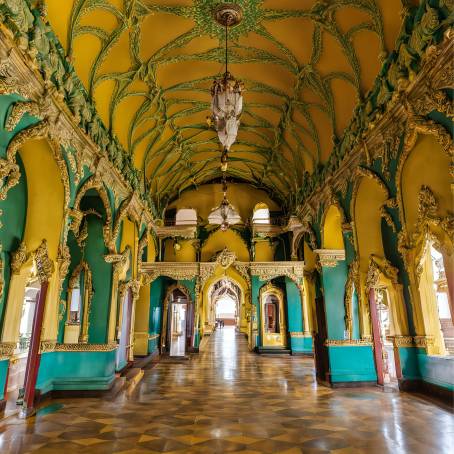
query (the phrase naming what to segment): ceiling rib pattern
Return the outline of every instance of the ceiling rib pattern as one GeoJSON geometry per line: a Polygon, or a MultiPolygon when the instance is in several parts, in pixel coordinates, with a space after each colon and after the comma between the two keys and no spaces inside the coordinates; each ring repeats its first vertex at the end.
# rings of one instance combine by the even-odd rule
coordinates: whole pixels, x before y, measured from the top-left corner
{"type": "MultiPolygon", "coordinates": [[[[392,48],[400,26],[400,2],[385,0],[236,0],[244,9],[244,22],[231,30],[229,40],[229,63],[231,72],[245,83],[244,107],[238,139],[230,154],[228,175],[268,190],[277,200],[286,201],[302,184],[306,172],[310,173],[326,160],[351,118],[354,108],[371,87],[383,60],[392,48]]],[[[157,206],[162,207],[185,189],[220,177],[219,159],[221,149],[215,132],[207,124],[212,80],[223,72],[224,52],[224,31],[210,16],[218,0],[74,0],[65,17],[59,0],[48,0],[50,21],[66,46],[67,52],[106,125],[132,156],[136,166],[144,172],[146,184],[157,206]]]]}

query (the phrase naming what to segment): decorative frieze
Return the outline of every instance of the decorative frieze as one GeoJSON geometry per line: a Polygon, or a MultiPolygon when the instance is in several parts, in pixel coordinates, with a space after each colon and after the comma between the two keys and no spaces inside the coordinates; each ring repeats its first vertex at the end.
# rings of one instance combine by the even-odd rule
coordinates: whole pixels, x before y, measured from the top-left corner
{"type": "Polygon", "coordinates": [[[267,281],[280,276],[287,276],[298,284],[302,282],[304,274],[304,262],[292,261],[284,262],[250,262],[250,272],[252,276],[257,276],[260,280],[267,281]]]}
{"type": "Polygon", "coordinates": [[[327,339],[324,344],[324,345],[329,347],[332,346],[343,346],[347,347],[356,346],[371,346],[373,345],[372,341],[371,341],[367,339],[351,339],[341,340],[327,339]]]}
{"type": "Polygon", "coordinates": [[[10,342],[1,342],[0,345],[0,360],[9,359],[13,356],[15,348],[16,348],[16,343],[10,342]]]}
{"type": "Polygon", "coordinates": [[[312,338],[312,336],[310,333],[306,332],[291,332],[289,333],[291,338],[312,338]]]}
{"type": "Polygon", "coordinates": [[[40,353],[55,351],[60,352],[107,352],[116,350],[118,346],[116,342],[105,344],[74,343],[66,343],[62,344],[54,341],[42,341],[40,345],[40,353]]]}
{"type": "Polygon", "coordinates": [[[392,342],[395,347],[413,347],[414,345],[414,341],[412,336],[405,336],[401,335],[403,336],[389,336],[388,335],[387,340],[392,342]]]}
{"type": "Polygon", "coordinates": [[[339,261],[345,260],[345,249],[317,249],[314,251],[318,256],[322,267],[336,267],[339,261]]]}

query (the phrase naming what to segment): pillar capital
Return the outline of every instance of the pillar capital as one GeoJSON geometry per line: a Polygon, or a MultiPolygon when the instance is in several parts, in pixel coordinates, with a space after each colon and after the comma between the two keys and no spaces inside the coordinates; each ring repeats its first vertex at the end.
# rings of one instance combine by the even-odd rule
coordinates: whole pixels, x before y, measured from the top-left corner
{"type": "Polygon", "coordinates": [[[345,260],[345,249],[317,249],[313,251],[318,255],[322,267],[333,267],[337,266],[338,262],[345,260]]]}

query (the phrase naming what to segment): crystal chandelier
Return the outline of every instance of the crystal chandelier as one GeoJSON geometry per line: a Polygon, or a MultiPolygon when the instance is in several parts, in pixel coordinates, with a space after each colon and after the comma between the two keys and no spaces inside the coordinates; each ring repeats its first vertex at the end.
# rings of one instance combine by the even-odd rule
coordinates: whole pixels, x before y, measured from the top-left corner
{"type": "Polygon", "coordinates": [[[211,212],[208,218],[209,223],[215,225],[220,225],[220,229],[225,232],[231,225],[235,225],[241,222],[241,218],[236,210],[227,199],[227,184],[226,179],[225,172],[223,172],[222,181],[223,199],[220,205],[211,212]]]}
{"type": "Polygon", "coordinates": [[[222,78],[214,80],[211,92],[212,99],[211,106],[211,116],[209,119],[209,124],[214,126],[224,150],[225,155],[236,140],[240,123],[243,102],[242,95],[243,85],[241,81],[236,80],[228,70],[228,28],[236,25],[242,20],[242,10],[238,5],[232,4],[222,4],[214,11],[214,17],[217,22],[225,27],[225,72],[222,78]]]}
{"type": "Polygon", "coordinates": [[[218,6],[214,12],[214,17],[217,22],[225,27],[225,72],[222,78],[214,80],[211,93],[212,97],[211,109],[212,113],[208,123],[214,125],[223,148],[221,159],[222,185],[223,199],[221,203],[217,208],[213,209],[208,218],[210,224],[220,225],[221,231],[226,231],[230,226],[241,222],[241,217],[227,199],[227,186],[226,175],[228,164],[228,152],[232,144],[236,141],[242,109],[242,92],[243,86],[241,82],[236,80],[228,71],[228,28],[236,25],[242,20],[242,9],[237,5],[230,3],[218,6]]]}

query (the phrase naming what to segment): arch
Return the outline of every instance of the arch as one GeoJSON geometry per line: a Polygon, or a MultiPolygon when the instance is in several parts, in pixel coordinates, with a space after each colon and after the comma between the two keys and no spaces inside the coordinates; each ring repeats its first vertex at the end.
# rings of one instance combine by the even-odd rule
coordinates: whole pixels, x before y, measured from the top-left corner
{"type": "Polygon", "coordinates": [[[270,211],[268,205],[262,202],[258,202],[255,206],[253,210],[252,223],[255,224],[270,224],[270,211]]]}
{"type": "Polygon", "coordinates": [[[433,292],[433,282],[429,282],[432,275],[432,265],[427,255],[428,245],[433,244],[442,254],[447,279],[448,299],[452,316],[454,309],[454,284],[453,280],[454,268],[454,232],[452,227],[454,220],[452,209],[454,205],[454,195],[452,191],[453,178],[450,172],[451,157],[441,145],[435,136],[423,134],[418,136],[412,149],[406,148],[396,176],[402,231],[399,235],[399,251],[403,257],[410,281],[410,290],[414,308],[413,315],[416,333],[420,337],[425,339],[425,347],[429,353],[438,354],[444,349],[433,292]],[[432,164],[427,167],[427,161],[432,164]]]}
{"type": "Polygon", "coordinates": [[[344,249],[344,242],[342,232],[342,213],[336,205],[330,205],[325,211],[322,221],[322,248],[327,249],[339,250],[344,249]]]}
{"type": "Polygon", "coordinates": [[[261,332],[262,346],[265,347],[285,347],[287,342],[285,310],[285,299],[283,290],[270,282],[268,282],[260,288],[259,292],[260,310],[261,314],[260,318],[261,324],[260,328],[261,332]]]}
{"type": "Polygon", "coordinates": [[[64,336],[64,343],[88,343],[88,334],[89,320],[93,295],[92,275],[87,261],[82,261],[75,268],[68,282],[67,305],[67,318],[64,336]],[[77,320],[72,320],[71,316],[73,301],[73,293],[79,284],[80,305],[79,312],[82,310],[77,320]],[[83,272],[83,281],[80,283],[80,277],[83,272]]]}
{"type": "Polygon", "coordinates": [[[221,276],[210,285],[208,289],[209,304],[210,306],[208,312],[212,316],[210,321],[213,323],[216,319],[216,309],[218,300],[227,293],[229,297],[235,301],[236,313],[237,318],[236,323],[240,324],[240,311],[241,305],[244,300],[244,293],[239,284],[230,276],[221,276]],[[230,284],[230,288],[226,287],[226,285],[222,285],[221,287],[217,288],[217,284],[224,282],[230,284]]]}
{"type": "Polygon", "coordinates": [[[235,253],[238,261],[246,262],[250,260],[250,255],[248,245],[238,232],[232,229],[228,229],[227,231],[222,231],[217,229],[211,233],[201,247],[201,261],[209,261],[213,259],[218,252],[227,249],[235,253]]]}
{"type": "Polygon", "coordinates": [[[196,225],[197,223],[197,212],[195,209],[191,208],[181,208],[177,210],[175,220],[175,225],[196,225]]]}
{"type": "Polygon", "coordinates": [[[248,332],[248,318],[250,315],[251,308],[250,295],[250,286],[244,275],[237,270],[233,265],[225,269],[221,266],[217,265],[208,279],[203,282],[200,291],[200,303],[199,312],[202,329],[204,333],[210,333],[213,327],[209,316],[210,306],[210,290],[215,283],[222,279],[229,279],[241,289],[241,300],[239,306],[239,328],[241,332],[246,333],[248,332]]]}
{"type": "Polygon", "coordinates": [[[116,250],[111,226],[112,224],[112,211],[108,194],[104,185],[97,175],[91,175],[82,185],[77,192],[77,193],[74,203],[74,207],[71,212],[72,222],[70,228],[76,232],[79,230],[80,224],[83,218],[83,214],[80,209],[80,204],[86,193],[92,189],[96,190],[103,204],[106,214],[106,218],[104,223],[103,234],[105,244],[111,252],[116,250]]]}

